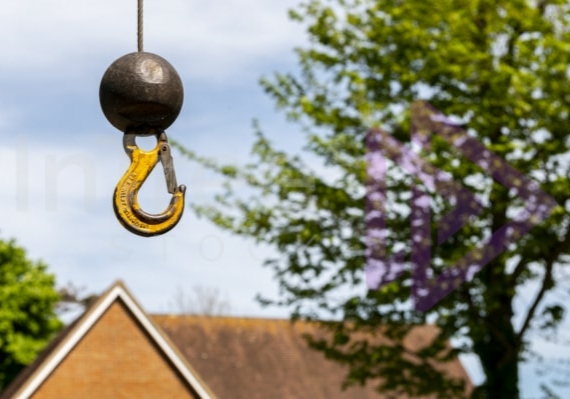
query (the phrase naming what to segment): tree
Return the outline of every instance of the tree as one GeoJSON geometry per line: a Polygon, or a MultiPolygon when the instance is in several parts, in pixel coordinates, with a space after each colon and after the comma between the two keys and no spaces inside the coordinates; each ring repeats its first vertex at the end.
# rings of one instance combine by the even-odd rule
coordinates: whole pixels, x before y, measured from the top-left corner
{"type": "Polygon", "coordinates": [[[194,285],[191,295],[188,295],[182,288],[178,287],[173,299],[173,303],[172,305],[176,311],[184,314],[195,315],[220,316],[229,314],[231,310],[230,302],[226,299],[222,298],[219,289],[211,287],[206,287],[199,285],[194,285]]]}
{"type": "MultiPolygon", "coordinates": [[[[325,324],[335,332],[333,341],[310,340],[312,346],[350,367],[347,385],[376,379],[379,390],[415,394],[436,393],[438,397],[460,397],[461,384],[438,374],[429,358],[439,358],[446,341],[453,337],[464,344],[450,355],[462,352],[477,355],[487,378],[472,397],[519,399],[519,366],[532,352],[530,334],[555,333],[566,312],[565,299],[551,295],[563,290],[567,280],[559,278],[570,258],[570,217],[564,207],[570,198],[568,151],[570,104],[569,72],[570,58],[570,4],[559,0],[403,0],[308,0],[290,13],[292,19],[306,25],[311,44],[297,51],[301,73],[278,74],[262,80],[262,86],[282,110],[306,132],[306,152],[312,161],[277,150],[258,128],[252,161],[245,166],[221,165],[178,146],[191,159],[227,177],[228,183],[214,205],[193,205],[196,212],[226,230],[272,245],[284,256],[266,262],[274,271],[282,293],[278,300],[261,299],[264,304],[294,306],[293,317],[336,319],[325,324]],[[409,202],[412,179],[391,165],[385,183],[388,191],[387,214],[389,233],[385,243],[389,255],[403,249],[407,255],[407,271],[397,282],[361,294],[365,267],[365,136],[370,127],[381,127],[402,142],[410,142],[409,108],[418,99],[425,100],[469,129],[469,134],[525,175],[530,176],[560,204],[546,221],[515,243],[462,286],[426,312],[414,311],[409,302],[411,281],[409,202]],[[433,320],[441,332],[430,348],[408,359],[401,344],[374,346],[358,339],[358,332],[381,330],[392,339],[401,339],[410,328],[433,320]],[[528,308],[516,310],[513,302],[522,295],[531,299],[528,308]],[[253,191],[252,196],[233,189],[235,182],[245,182],[253,191]],[[315,157],[328,167],[326,173],[318,173],[315,157]]],[[[430,152],[421,155],[490,205],[442,245],[432,247],[432,263],[437,273],[508,221],[523,204],[522,199],[487,176],[443,140],[434,135],[430,152]]],[[[432,220],[438,220],[450,207],[436,192],[432,200],[432,220]]]]}
{"type": "Polygon", "coordinates": [[[47,266],[40,261],[34,262],[28,259],[25,250],[21,247],[17,246],[14,240],[6,241],[0,239],[0,392],[27,365],[33,361],[39,352],[62,326],[55,312],[60,297],[55,287],[55,277],[47,272],[47,266]]]}
{"type": "Polygon", "coordinates": [[[60,297],[56,309],[59,314],[63,314],[69,312],[78,310],[82,312],[86,310],[94,303],[95,303],[100,296],[93,293],[85,293],[87,287],[79,287],[71,282],[68,282],[66,286],[59,288],[58,293],[60,297]]]}

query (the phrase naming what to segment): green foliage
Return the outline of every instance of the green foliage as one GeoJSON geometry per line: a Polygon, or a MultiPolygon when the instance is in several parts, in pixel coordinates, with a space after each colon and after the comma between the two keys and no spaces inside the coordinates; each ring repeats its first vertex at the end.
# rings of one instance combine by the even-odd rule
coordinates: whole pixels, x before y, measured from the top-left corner
{"type": "MultiPolygon", "coordinates": [[[[565,316],[565,298],[549,296],[557,288],[561,293],[567,282],[556,277],[570,258],[570,219],[565,205],[570,198],[570,167],[568,159],[570,92],[568,68],[570,61],[570,6],[566,1],[546,0],[307,0],[289,15],[307,27],[310,45],[297,51],[301,67],[300,74],[277,74],[260,82],[267,93],[306,133],[306,152],[327,166],[326,172],[316,172],[321,166],[275,149],[259,130],[250,163],[242,167],[217,164],[183,149],[186,156],[229,178],[215,205],[194,205],[195,211],[224,229],[274,246],[283,257],[267,261],[280,285],[281,297],[277,300],[262,299],[262,303],[295,307],[294,318],[330,318],[338,321],[324,324],[334,332],[334,340],[309,340],[314,347],[350,368],[347,385],[374,380],[381,391],[421,394],[436,393],[437,397],[461,397],[461,383],[442,377],[433,366],[433,359],[444,361],[460,352],[477,355],[487,378],[484,384],[476,389],[472,397],[519,399],[518,365],[529,351],[529,333],[547,329],[553,332],[565,316]],[[381,126],[403,142],[410,141],[410,103],[420,99],[427,100],[438,109],[464,123],[470,134],[525,175],[530,176],[561,205],[549,218],[427,313],[413,312],[409,303],[411,281],[409,270],[400,281],[362,295],[365,262],[365,159],[364,136],[370,127],[381,126]],[[440,332],[430,349],[413,354],[413,360],[402,356],[403,346],[375,345],[357,339],[358,333],[378,331],[400,342],[410,329],[429,320],[435,322],[440,332]],[[514,324],[514,299],[521,295],[530,299],[530,306],[516,317],[523,322],[514,324]],[[465,343],[460,349],[444,354],[440,351],[451,337],[465,343]],[[234,189],[234,182],[246,182],[252,193],[234,189]]],[[[487,204],[485,211],[442,245],[432,247],[433,267],[439,272],[508,221],[524,205],[521,199],[488,177],[437,136],[432,140],[430,153],[423,154],[433,165],[448,172],[487,204]]],[[[389,196],[386,212],[390,231],[385,245],[389,253],[409,248],[410,227],[408,218],[411,179],[391,164],[386,183],[389,196]]],[[[435,222],[450,206],[434,192],[432,215],[435,222]]]]}
{"type": "Polygon", "coordinates": [[[33,262],[27,258],[25,250],[12,241],[0,241],[0,391],[27,365],[33,361],[39,352],[62,326],[55,312],[56,305],[60,298],[55,286],[55,277],[47,272],[47,266],[41,262],[33,262]]]}

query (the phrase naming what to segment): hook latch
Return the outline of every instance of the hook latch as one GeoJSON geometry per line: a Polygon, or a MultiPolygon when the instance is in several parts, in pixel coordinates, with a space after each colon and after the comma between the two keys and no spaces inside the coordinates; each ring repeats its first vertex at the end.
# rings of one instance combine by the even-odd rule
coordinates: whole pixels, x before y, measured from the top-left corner
{"type": "Polygon", "coordinates": [[[115,189],[113,205],[116,216],[123,226],[134,234],[145,236],[156,236],[167,232],[177,225],[183,214],[186,186],[177,184],[170,147],[165,131],[149,133],[157,138],[157,145],[152,151],[141,150],[136,144],[136,135],[142,135],[130,132],[124,133],[123,144],[124,148],[131,161],[129,168],[119,181],[115,189]],[[142,210],[138,202],[138,191],[159,161],[162,163],[168,192],[173,195],[169,205],[161,214],[150,214],[142,210]]]}

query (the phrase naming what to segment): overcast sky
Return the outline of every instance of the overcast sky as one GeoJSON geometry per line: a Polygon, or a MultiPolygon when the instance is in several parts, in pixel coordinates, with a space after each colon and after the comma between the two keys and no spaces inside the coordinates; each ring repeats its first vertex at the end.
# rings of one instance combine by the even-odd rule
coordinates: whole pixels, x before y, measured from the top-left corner
{"type": "MultiPolygon", "coordinates": [[[[107,68],[116,58],[136,50],[136,1],[98,0],[21,0],[3,2],[0,14],[0,203],[0,233],[2,238],[16,238],[32,258],[45,260],[61,286],[69,281],[92,292],[101,292],[117,279],[123,279],[148,312],[168,312],[178,287],[189,291],[195,285],[218,288],[230,300],[233,314],[269,317],[287,317],[287,311],[280,309],[262,309],[254,300],[256,293],[277,296],[277,286],[268,270],[261,266],[262,261],[271,251],[225,233],[187,211],[177,227],[163,237],[143,238],[131,234],[120,225],[113,214],[111,198],[117,182],[130,164],[122,148],[121,133],[110,125],[101,112],[98,95],[100,79],[107,68]]],[[[145,50],[165,57],[177,70],[184,83],[185,102],[179,118],[167,131],[169,136],[202,155],[222,161],[246,162],[254,137],[251,125],[254,118],[259,120],[264,131],[281,148],[295,150],[301,146],[303,136],[298,127],[287,123],[258,85],[259,77],[277,72],[295,71],[296,63],[293,48],[307,42],[301,26],[288,20],[286,11],[297,2],[246,0],[223,0],[208,2],[189,0],[145,0],[145,50]]],[[[219,189],[219,181],[174,151],[173,155],[179,184],[187,185],[187,201],[205,202],[219,189]]],[[[169,200],[162,173],[158,168],[143,188],[140,201],[144,209],[151,212],[160,212],[169,200]]],[[[522,383],[524,398],[538,398],[536,368],[524,367],[522,383]]],[[[481,378],[477,369],[470,360],[466,365],[477,382],[481,378]]],[[[559,346],[543,346],[550,353],[559,353],[559,346]]]]}

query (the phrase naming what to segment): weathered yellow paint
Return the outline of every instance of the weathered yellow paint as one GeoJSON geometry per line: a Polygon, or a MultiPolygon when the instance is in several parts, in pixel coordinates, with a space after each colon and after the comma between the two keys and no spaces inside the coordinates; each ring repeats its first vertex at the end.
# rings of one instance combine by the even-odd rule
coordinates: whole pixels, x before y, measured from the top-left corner
{"type": "Polygon", "coordinates": [[[137,146],[128,146],[131,158],[130,167],[117,184],[114,194],[114,210],[118,219],[125,228],[135,234],[143,236],[153,236],[163,234],[172,229],[181,219],[184,209],[185,190],[183,186],[175,191],[168,207],[161,214],[150,214],[143,211],[140,206],[137,199],[139,190],[158,162],[161,144],[160,141],[152,151],[143,151],[137,146]]]}

